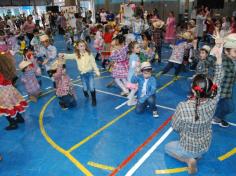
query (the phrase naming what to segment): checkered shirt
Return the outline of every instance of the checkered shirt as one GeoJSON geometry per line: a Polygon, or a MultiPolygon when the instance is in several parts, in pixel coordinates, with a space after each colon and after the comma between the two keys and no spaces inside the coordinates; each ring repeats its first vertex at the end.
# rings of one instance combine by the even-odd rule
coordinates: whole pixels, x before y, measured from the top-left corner
{"type": "MultiPolygon", "coordinates": [[[[195,154],[208,151],[211,142],[212,134],[212,128],[211,121],[215,112],[216,106],[218,102],[220,94],[220,88],[219,86],[218,93],[214,98],[210,99],[205,99],[201,100],[199,107],[198,105],[198,110],[199,120],[195,121],[195,106],[196,102],[195,99],[191,99],[185,102],[180,102],[178,106],[174,115],[173,114],[172,126],[176,131],[180,133],[180,145],[187,151],[195,154]]],[[[221,81],[223,77],[223,70],[221,65],[216,65],[215,69],[216,69],[214,80],[214,84],[220,85],[221,81]]]]}
{"type": "Polygon", "coordinates": [[[223,58],[223,64],[224,76],[223,81],[221,85],[221,98],[232,98],[233,90],[234,83],[236,82],[236,72],[234,62],[229,58],[224,55],[223,58]]]}
{"type": "Polygon", "coordinates": [[[123,78],[127,78],[128,74],[128,70],[129,66],[128,61],[128,57],[127,53],[128,51],[128,47],[126,46],[124,47],[119,50],[117,50],[113,51],[110,57],[111,60],[115,62],[114,66],[112,70],[112,77],[114,78],[118,78],[122,79],[123,78]]]}
{"type": "Polygon", "coordinates": [[[21,78],[21,80],[24,84],[26,90],[29,95],[37,95],[40,91],[40,86],[37,79],[34,71],[32,70],[28,71],[26,71],[21,78]]]}

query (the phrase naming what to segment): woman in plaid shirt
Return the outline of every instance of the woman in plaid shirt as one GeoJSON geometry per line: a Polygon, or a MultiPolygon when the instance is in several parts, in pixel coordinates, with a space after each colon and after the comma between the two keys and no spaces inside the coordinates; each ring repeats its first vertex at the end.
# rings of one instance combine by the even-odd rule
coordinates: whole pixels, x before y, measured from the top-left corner
{"type": "Polygon", "coordinates": [[[218,47],[216,45],[213,49],[213,52],[217,59],[215,67],[215,74],[213,82],[203,74],[196,75],[193,80],[192,87],[192,96],[188,101],[179,103],[173,116],[172,126],[175,131],[180,134],[180,140],[171,142],[166,145],[165,148],[166,153],[180,161],[187,163],[188,167],[188,172],[191,174],[198,172],[196,166],[197,162],[196,159],[200,159],[203,154],[207,152],[210,146],[212,135],[212,129],[211,121],[214,114],[217,103],[219,99],[220,93],[220,85],[223,77],[222,60],[221,53],[222,55],[222,46],[218,47]]]}

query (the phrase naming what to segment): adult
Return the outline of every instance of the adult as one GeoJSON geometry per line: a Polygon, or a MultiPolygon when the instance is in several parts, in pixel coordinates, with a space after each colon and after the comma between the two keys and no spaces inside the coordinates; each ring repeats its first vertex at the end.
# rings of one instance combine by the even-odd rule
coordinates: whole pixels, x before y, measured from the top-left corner
{"type": "Polygon", "coordinates": [[[106,19],[107,15],[107,14],[105,10],[103,8],[100,14],[101,22],[103,25],[107,23],[107,17],[106,19]]]}
{"type": "Polygon", "coordinates": [[[82,18],[80,14],[79,13],[75,13],[74,17],[75,16],[76,31],[76,35],[77,39],[75,40],[79,40],[81,36],[83,27],[82,18]]]}
{"type": "Polygon", "coordinates": [[[167,18],[166,25],[166,31],[165,38],[165,42],[168,43],[174,44],[176,36],[176,20],[174,14],[174,13],[172,10],[169,14],[169,17],[167,18]]]}
{"type": "Polygon", "coordinates": [[[204,10],[200,9],[199,11],[198,9],[196,20],[196,27],[197,43],[197,48],[200,46],[198,46],[200,41],[203,37],[204,33],[204,25],[206,18],[207,17],[209,12],[205,13],[204,14],[204,10]]]}
{"type": "Polygon", "coordinates": [[[64,12],[61,12],[60,15],[57,20],[58,24],[59,34],[64,35],[65,34],[66,24],[66,19],[64,15],[64,12]]]}
{"type": "Polygon", "coordinates": [[[22,27],[22,30],[25,34],[26,32],[27,39],[28,37],[29,43],[30,43],[34,36],[33,33],[34,28],[35,30],[35,22],[34,24],[32,15],[28,15],[30,16],[27,16],[27,20],[25,22],[22,27]]]}

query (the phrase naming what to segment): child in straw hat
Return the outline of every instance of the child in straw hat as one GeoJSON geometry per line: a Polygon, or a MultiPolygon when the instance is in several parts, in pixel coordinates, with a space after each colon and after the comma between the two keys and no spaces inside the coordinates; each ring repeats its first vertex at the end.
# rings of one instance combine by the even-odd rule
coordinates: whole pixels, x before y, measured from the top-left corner
{"type": "Polygon", "coordinates": [[[35,70],[34,70],[32,62],[28,60],[27,61],[23,60],[19,65],[20,70],[24,73],[23,74],[21,78],[21,80],[24,84],[26,90],[28,94],[31,101],[36,102],[37,102],[37,98],[39,97],[40,91],[40,86],[38,80],[37,81],[35,70]]]}
{"type": "Polygon", "coordinates": [[[176,44],[171,46],[173,50],[172,49],[172,54],[170,58],[169,59],[167,66],[157,75],[158,77],[165,73],[169,72],[170,69],[174,67],[175,69],[175,79],[176,79],[181,70],[181,68],[183,61],[186,48],[187,49],[189,49],[193,46],[188,42],[193,38],[190,32],[184,32],[184,33],[179,35],[179,39],[176,42],[176,44]]]}
{"type": "Polygon", "coordinates": [[[156,56],[155,58],[158,59],[159,64],[161,61],[161,52],[162,46],[163,34],[164,28],[163,30],[164,24],[164,22],[160,20],[153,22],[152,25],[152,39],[154,43],[156,56]]]}

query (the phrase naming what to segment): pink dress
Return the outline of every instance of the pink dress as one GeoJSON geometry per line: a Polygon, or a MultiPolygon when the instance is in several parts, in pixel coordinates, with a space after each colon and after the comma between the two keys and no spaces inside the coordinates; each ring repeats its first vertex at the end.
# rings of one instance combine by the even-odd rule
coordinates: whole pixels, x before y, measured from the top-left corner
{"type": "Polygon", "coordinates": [[[169,43],[174,42],[176,35],[176,24],[175,17],[168,17],[166,24],[166,30],[165,39],[166,43],[169,43]]]}

